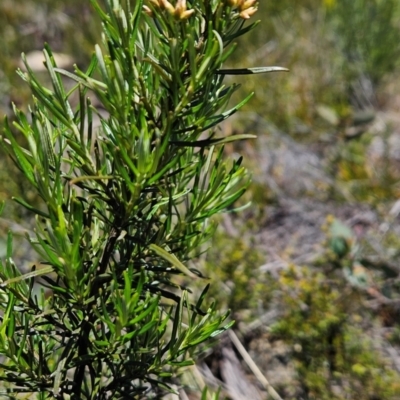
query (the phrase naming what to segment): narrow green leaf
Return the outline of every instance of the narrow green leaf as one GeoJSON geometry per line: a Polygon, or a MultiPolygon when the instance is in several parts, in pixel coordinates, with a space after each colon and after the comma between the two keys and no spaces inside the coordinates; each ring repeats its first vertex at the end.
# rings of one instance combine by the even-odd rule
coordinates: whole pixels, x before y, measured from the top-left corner
{"type": "Polygon", "coordinates": [[[239,29],[233,29],[232,33],[223,38],[225,43],[229,43],[239,37],[249,32],[255,28],[261,21],[259,20],[243,28],[241,27],[243,26],[245,21],[243,21],[245,20],[239,21],[239,29]]]}
{"type": "Polygon", "coordinates": [[[95,45],[95,52],[100,70],[103,79],[107,86],[107,88],[111,88],[111,81],[108,72],[105,62],[102,52],[102,51],[99,45],[95,45]]]}
{"type": "Polygon", "coordinates": [[[157,326],[159,322],[156,320],[152,320],[143,326],[138,333],[138,335],[142,335],[151,329],[157,326]]]}
{"type": "Polygon", "coordinates": [[[214,331],[211,333],[210,337],[215,337],[219,335],[232,327],[235,323],[235,321],[232,321],[226,325],[222,328],[214,331]]]}
{"type": "Polygon", "coordinates": [[[27,158],[26,154],[17,142],[14,137],[9,128],[8,123],[6,118],[5,120],[5,133],[9,142],[8,144],[2,137],[0,137],[1,143],[6,150],[10,155],[14,155],[18,166],[32,184],[36,186],[34,176],[33,167],[27,158]],[[8,145],[6,147],[5,143],[8,145]]]}
{"type": "MultiPolygon", "coordinates": [[[[65,76],[66,76],[75,81],[90,89],[94,90],[99,88],[103,89],[107,89],[107,85],[104,83],[95,79],[91,78],[81,71],[78,73],[82,75],[82,76],[72,73],[63,69],[58,68],[54,68],[54,72],[55,71],[65,76]]],[[[95,65],[97,65],[97,58],[96,61],[95,65]]]]}
{"type": "Polygon", "coordinates": [[[5,287],[13,283],[15,283],[28,279],[36,277],[43,275],[51,274],[54,270],[53,266],[47,266],[31,272],[22,275],[14,278],[12,278],[0,283],[0,287],[5,287]]]}
{"type": "Polygon", "coordinates": [[[182,324],[183,310],[183,298],[180,298],[178,306],[176,309],[175,314],[173,320],[173,325],[172,332],[170,337],[170,341],[166,347],[167,347],[172,357],[174,356],[173,352],[177,352],[177,347],[179,348],[180,343],[184,340],[184,335],[178,336],[178,332],[181,328],[182,324]]]}
{"type": "Polygon", "coordinates": [[[12,340],[13,340],[15,332],[15,322],[16,324],[15,317],[15,311],[13,310],[10,311],[7,327],[7,337],[12,340]]]}
{"type": "MultiPolygon", "coordinates": [[[[17,354],[17,360],[22,364],[24,364],[24,360],[23,353],[25,349],[25,345],[28,333],[29,327],[29,318],[31,318],[27,315],[24,315],[24,319],[23,317],[24,323],[24,331],[22,339],[20,343],[19,342],[19,346],[17,354]]],[[[25,366],[28,367],[28,365],[25,366]]]]}
{"type": "Polygon", "coordinates": [[[2,315],[2,319],[0,327],[0,336],[1,340],[3,343],[7,342],[7,337],[6,333],[8,330],[8,325],[10,321],[11,316],[14,312],[15,298],[14,294],[11,291],[8,296],[7,308],[6,309],[3,316],[2,315]]]}
{"type": "Polygon", "coordinates": [[[207,139],[196,141],[191,142],[189,141],[171,141],[171,143],[177,146],[186,147],[200,147],[200,148],[218,145],[241,140],[252,139],[257,138],[257,135],[247,134],[242,134],[238,135],[234,135],[227,137],[223,138],[207,139]]]}
{"type": "Polygon", "coordinates": [[[214,127],[234,114],[242,107],[253,97],[254,93],[250,93],[247,97],[235,106],[229,110],[219,115],[212,118],[212,122],[207,125],[201,129],[203,132],[210,129],[214,127]]]}
{"type": "Polygon", "coordinates": [[[273,66],[269,67],[256,67],[252,68],[234,69],[220,69],[215,72],[216,74],[225,75],[243,75],[256,74],[274,72],[281,72],[279,71],[287,72],[290,70],[289,69],[281,67],[276,66],[273,66]]]}
{"type": "Polygon", "coordinates": [[[73,118],[73,113],[68,102],[67,103],[65,92],[62,83],[61,79],[55,74],[54,68],[56,65],[49,46],[45,44],[45,48],[43,51],[45,57],[46,63],[46,67],[49,73],[52,83],[54,91],[59,103],[63,109],[66,115],[72,120],[73,118]]]}
{"type": "Polygon", "coordinates": [[[176,268],[183,273],[193,278],[199,278],[195,274],[191,272],[188,268],[181,263],[174,254],[170,253],[162,248],[155,244],[151,244],[150,243],[149,248],[162,258],[170,263],[176,268]]]}
{"type": "Polygon", "coordinates": [[[8,231],[7,237],[7,241],[6,258],[8,259],[12,257],[12,252],[13,240],[13,236],[11,231],[8,231]]]}
{"type": "Polygon", "coordinates": [[[28,210],[37,215],[39,215],[47,219],[51,218],[50,217],[50,215],[46,213],[31,206],[23,200],[15,197],[12,197],[12,201],[13,200],[24,207],[28,210]]]}
{"type": "Polygon", "coordinates": [[[129,321],[127,326],[131,326],[141,321],[148,315],[152,312],[153,312],[156,307],[157,307],[159,303],[158,298],[154,298],[156,299],[153,299],[151,304],[147,306],[147,308],[137,316],[129,321]]]}
{"type": "Polygon", "coordinates": [[[63,371],[65,364],[67,360],[68,359],[64,358],[62,360],[58,362],[56,371],[51,375],[54,376],[54,381],[52,394],[57,397],[59,393],[60,389],[60,386],[63,375],[63,371]]]}

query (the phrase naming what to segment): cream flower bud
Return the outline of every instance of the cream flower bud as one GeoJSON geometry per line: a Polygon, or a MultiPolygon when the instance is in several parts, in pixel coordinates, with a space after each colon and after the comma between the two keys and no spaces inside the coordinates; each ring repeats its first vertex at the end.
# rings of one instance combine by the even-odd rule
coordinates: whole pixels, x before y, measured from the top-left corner
{"type": "Polygon", "coordinates": [[[192,10],[187,10],[182,12],[179,17],[181,19],[179,20],[184,20],[189,18],[195,11],[194,9],[190,9],[192,10]]]}
{"type": "Polygon", "coordinates": [[[186,1],[187,0],[178,0],[175,7],[175,11],[177,14],[181,14],[183,12],[187,10],[186,1]]]}
{"type": "Polygon", "coordinates": [[[161,7],[166,10],[169,14],[174,15],[175,13],[175,9],[171,3],[167,0],[160,0],[161,7]]]}
{"type": "MultiPolygon", "coordinates": [[[[162,10],[166,10],[171,16],[173,16],[175,20],[184,20],[189,18],[195,11],[195,9],[187,10],[187,5],[186,0],[177,0],[175,7],[167,0],[149,0],[149,2],[158,8],[162,10]]],[[[148,7],[144,6],[144,12],[149,15],[153,16],[153,15],[148,7]]]]}
{"type": "Polygon", "coordinates": [[[247,9],[242,11],[239,13],[240,17],[244,19],[248,19],[257,12],[257,8],[253,7],[251,7],[247,9]]]}
{"type": "Polygon", "coordinates": [[[183,20],[187,19],[193,14],[195,10],[194,9],[190,10],[187,10],[187,7],[186,0],[177,0],[177,3],[176,3],[174,15],[177,20],[183,20]]]}
{"type": "Polygon", "coordinates": [[[147,6],[145,5],[143,5],[143,12],[149,16],[152,17],[154,17],[152,10],[147,6]]]}
{"type": "Polygon", "coordinates": [[[252,7],[256,4],[257,0],[243,0],[239,6],[239,8],[242,12],[243,11],[252,7]]]}

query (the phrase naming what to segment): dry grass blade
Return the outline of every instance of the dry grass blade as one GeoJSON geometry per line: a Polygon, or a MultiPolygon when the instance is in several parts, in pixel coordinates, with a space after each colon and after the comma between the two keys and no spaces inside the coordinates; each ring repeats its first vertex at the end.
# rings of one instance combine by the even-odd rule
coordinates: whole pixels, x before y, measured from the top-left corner
{"type": "Polygon", "coordinates": [[[246,350],[233,330],[228,330],[228,334],[232,342],[250,369],[265,389],[271,397],[275,400],[284,400],[280,396],[272,386],[254,362],[246,350]]]}

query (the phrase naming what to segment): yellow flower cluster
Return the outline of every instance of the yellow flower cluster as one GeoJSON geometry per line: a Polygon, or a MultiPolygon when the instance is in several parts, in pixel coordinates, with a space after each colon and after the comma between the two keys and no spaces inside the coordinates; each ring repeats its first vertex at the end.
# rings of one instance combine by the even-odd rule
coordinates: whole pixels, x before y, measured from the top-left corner
{"type": "MultiPolygon", "coordinates": [[[[187,10],[186,0],[177,0],[175,7],[171,2],[167,0],[148,0],[155,7],[161,10],[165,10],[172,16],[177,20],[185,20],[189,18],[195,11],[194,9],[187,10]]],[[[257,12],[258,8],[257,0],[225,0],[228,5],[238,11],[240,17],[244,19],[248,19],[257,12]]],[[[153,13],[151,9],[147,6],[143,6],[144,12],[153,18],[153,13]]]]}
{"type": "Polygon", "coordinates": [[[257,12],[258,7],[257,6],[257,0],[227,0],[227,4],[232,7],[238,9],[239,13],[239,16],[244,19],[248,19],[257,12]]]}
{"type": "MultiPolygon", "coordinates": [[[[160,9],[165,10],[177,20],[185,20],[189,18],[195,11],[195,9],[187,10],[186,0],[177,0],[175,7],[167,0],[149,0],[155,7],[160,9]]],[[[148,15],[153,16],[150,8],[146,6],[142,6],[144,10],[148,15]]]]}

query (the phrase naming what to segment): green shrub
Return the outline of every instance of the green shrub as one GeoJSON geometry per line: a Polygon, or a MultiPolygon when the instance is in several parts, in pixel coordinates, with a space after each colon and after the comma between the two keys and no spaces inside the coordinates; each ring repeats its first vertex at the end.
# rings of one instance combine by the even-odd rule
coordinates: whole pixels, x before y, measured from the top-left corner
{"type": "Polygon", "coordinates": [[[258,8],[255,2],[218,1],[178,1],[173,4],[163,0],[139,1],[105,1],[105,10],[94,0],[93,5],[103,25],[103,47],[97,44],[90,64],[85,72],[76,66],[74,73],[58,68],[48,45],[43,52],[52,88],[44,87],[25,60],[27,72],[18,71],[33,92],[33,103],[27,116],[14,105],[15,120],[12,124],[6,120],[1,144],[42,200],[35,206],[17,197],[16,201],[36,216],[36,230],[27,239],[42,259],[26,274],[21,274],[12,257],[12,234],[8,236],[6,259],[0,264],[1,298],[0,352],[5,359],[0,379],[7,383],[1,394],[34,393],[39,398],[103,399],[110,398],[150,398],[170,389],[175,370],[192,364],[200,344],[224,331],[232,324],[223,324],[229,314],[219,315],[215,303],[204,305],[208,286],[196,300],[185,286],[202,274],[190,264],[204,249],[203,245],[215,232],[209,218],[233,205],[246,189],[248,180],[241,158],[227,163],[222,159],[223,143],[254,137],[250,135],[217,136],[216,126],[238,110],[251,96],[227,111],[226,106],[237,85],[225,86],[223,82],[226,74],[269,72],[270,68],[231,70],[220,69],[232,50],[231,41],[253,28],[243,24],[258,8]],[[22,147],[16,139],[17,133],[24,135],[26,145],[22,147]],[[65,90],[64,80],[74,83],[71,90],[65,90]],[[100,121],[100,129],[92,127],[96,116],[100,121]]]}

